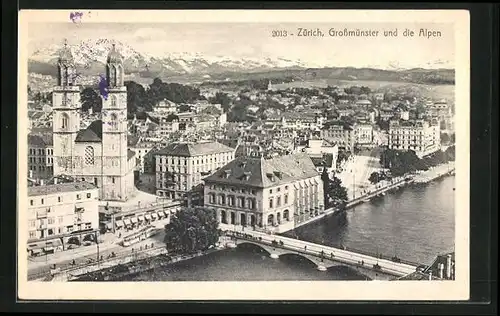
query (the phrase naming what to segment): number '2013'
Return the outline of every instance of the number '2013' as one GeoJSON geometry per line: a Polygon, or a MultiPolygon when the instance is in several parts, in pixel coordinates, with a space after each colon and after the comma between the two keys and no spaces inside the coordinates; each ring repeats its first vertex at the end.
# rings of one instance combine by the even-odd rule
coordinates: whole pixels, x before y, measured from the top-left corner
{"type": "Polygon", "coordinates": [[[272,33],[272,37],[286,37],[288,35],[286,30],[273,30],[272,33]]]}

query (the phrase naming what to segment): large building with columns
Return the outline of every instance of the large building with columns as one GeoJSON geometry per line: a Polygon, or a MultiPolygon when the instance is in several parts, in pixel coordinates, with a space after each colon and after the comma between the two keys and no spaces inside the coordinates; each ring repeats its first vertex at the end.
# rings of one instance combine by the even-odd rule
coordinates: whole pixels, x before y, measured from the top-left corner
{"type": "Polygon", "coordinates": [[[256,227],[273,230],[282,226],[293,228],[294,224],[307,220],[324,212],[323,194],[323,182],[310,157],[304,153],[295,154],[269,158],[240,157],[232,161],[211,175],[204,179],[204,205],[209,208],[215,209],[220,223],[256,227]]]}

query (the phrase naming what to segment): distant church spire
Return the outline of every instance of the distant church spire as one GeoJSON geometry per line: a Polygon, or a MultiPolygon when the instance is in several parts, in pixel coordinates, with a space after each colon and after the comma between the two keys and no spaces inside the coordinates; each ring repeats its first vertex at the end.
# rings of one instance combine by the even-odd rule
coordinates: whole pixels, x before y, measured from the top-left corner
{"type": "Polygon", "coordinates": [[[117,50],[115,43],[113,43],[111,50],[107,56],[106,73],[107,80],[108,86],[112,88],[115,87],[120,87],[124,85],[124,81],[123,60],[121,54],[117,50]]]}

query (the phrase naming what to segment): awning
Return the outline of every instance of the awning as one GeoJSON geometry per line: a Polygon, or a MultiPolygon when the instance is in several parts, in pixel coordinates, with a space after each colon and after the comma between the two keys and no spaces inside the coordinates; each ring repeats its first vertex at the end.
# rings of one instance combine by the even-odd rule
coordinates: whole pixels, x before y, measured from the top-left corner
{"type": "Polygon", "coordinates": [[[165,211],[165,209],[163,212],[165,216],[165,218],[168,218],[169,214],[169,211],[165,211]]]}
{"type": "Polygon", "coordinates": [[[116,221],[115,223],[117,227],[121,227],[124,226],[123,221],[119,220],[121,221],[116,221]]]}
{"type": "Polygon", "coordinates": [[[34,249],[30,249],[30,250],[32,253],[33,254],[38,254],[42,253],[42,248],[38,248],[34,249]]]}
{"type": "Polygon", "coordinates": [[[53,246],[55,247],[60,246],[62,245],[62,241],[59,239],[56,239],[46,242],[46,246],[53,246]]]}
{"type": "Polygon", "coordinates": [[[154,219],[157,219],[158,217],[159,216],[155,213],[151,213],[151,217],[154,219]]]}
{"type": "Polygon", "coordinates": [[[130,219],[128,217],[127,219],[123,219],[125,220],[123,221],[125,225],[131,225],[132,224],[130,219]]]}
{"type": "Polygon", "coordinates": [[[131,218],[131,220],[132,223],[137,223],[138,221],[139,220],[135,217],[131,218]]]}
{"type": "Polygon", "coordinates": [[[152,219],[150,214],[146,214],[145,217],[146,220],[151,220],[152,219]]]}
{"type": "Polygon", "coordinates": [[[139,215],[141,216],[138,216],[138,220],[141,221],[145,221],[145,219],[143,215],[139,215]]]}
{"type": "Polygon", "coordinates": [[[157,212],[158,217],[160,218],[164,217],[164,215],[163,211],[158,211],[160,212],[157,212]]]}
{"type": "Polygon", "coordinates": [[[106,223],[106,228],[110,230],[112,230],[112,224],[110,223],[106,223]]]}
{"type": "Polygon", "coordinates": [[[28,247],[29,250],[42,250],[40,249],[44,247],[43,246],[39,244],[29,244],[28,247]]]}

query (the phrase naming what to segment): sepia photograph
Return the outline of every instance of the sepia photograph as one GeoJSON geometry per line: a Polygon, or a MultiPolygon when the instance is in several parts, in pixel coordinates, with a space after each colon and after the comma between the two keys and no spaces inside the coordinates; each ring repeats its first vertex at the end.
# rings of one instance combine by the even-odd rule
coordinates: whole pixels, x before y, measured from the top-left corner
{"type": "Polygon", "coordinates": [[[221,299],[269,298],[312,299],[375,299],[379,296],[404,299],[468,298],[469,96],[469,16],[463,11],[259,11],[153,11],[139,15],[131,11],[79,11],[21,11],[19,43],[19,159],[18,244],[19,288],[26,298],[89,299],[221,299]]]}

